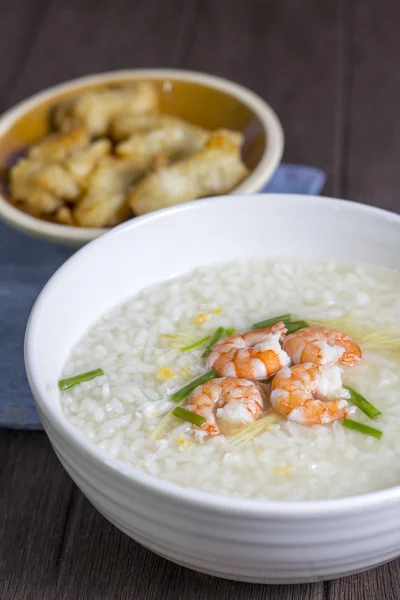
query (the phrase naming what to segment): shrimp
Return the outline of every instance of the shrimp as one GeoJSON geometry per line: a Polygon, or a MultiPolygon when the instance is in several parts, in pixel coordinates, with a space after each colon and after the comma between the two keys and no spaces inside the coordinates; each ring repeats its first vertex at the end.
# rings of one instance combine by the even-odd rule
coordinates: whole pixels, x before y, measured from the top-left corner
{"type": "Polygon", "coordinates": [[[322,328],[307,327],[291,334],[286,337],[283,343],[283,348],[291,358],[292,362],[296,364],[310,362],[321,365],[332,365],[339,362],[347,366],[353,366],[362,356],[361,348],[347,335],[337,330],[322,328]]]}
{"type": "Polygon", "coordinates": [[[325,424],[346,417],[349,413],[347,400],[339,396],[344,393],[342,389],[341,370],[338,366],[325,367],[312,363],[303,363],[288,368],[284,368],[279,371],[272,381],[270,401],[275,411],[292,421],[306,425],[319,424],[325,424]]]}
{"type": "Polygon", "coordinates": [[[263,413],[264,401],[266,397],[267,386],[244,379],[222,377],[210,381],[197,387],[190,395],[186,405],[186,409],[205,418],[207,423],[200,429],[210,436],[220,435],[222,433],[230,433],[258,419],[263,413]]]}
{"type": "Polygon", "coordinates": [[[280,343],[287,330],[284,322],[280,321],[272,325],[244,333],[230,336],[215,344],[207,360],[208,367],[213,368],[219,376],[236,377],[241,377],[253,380],[259,380],[266,379],[278,372],[281,368],[290,365],[290,359],[287,353],[282,350],[280,343]]]}

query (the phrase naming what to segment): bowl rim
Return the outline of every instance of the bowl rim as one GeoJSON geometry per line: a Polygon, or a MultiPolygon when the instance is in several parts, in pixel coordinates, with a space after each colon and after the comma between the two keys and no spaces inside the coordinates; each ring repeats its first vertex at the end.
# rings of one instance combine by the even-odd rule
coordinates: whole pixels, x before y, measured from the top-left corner
{"type": "MultiPolygon", "coordinates": [[[[259,518],[287,516],[306,519],[314,516],[318,518],[346,513],[358,513],[360,508],[371,509],[383,504],[388,505],[400,500],[400,485],[359,495],[339,498],[298,501],[255,500],[207,492],[169,482],[143,472],[115,458],[88,440],[60,413],[56,412],[53,403],[44,400],[48,394],[45,383],[41,380],[39,363],[34,348],[39,333],[38,322],[52,289],[62,279],[64,271],[78,262],[83,254],[104,243],[104,239],[115,237],[128,230],[133,230],[149,221],[172,217],[176,212],[202,210],[203,206],[209,205],[209,199],[203,199],[156,211],[121,224],[97,239],[77,251],[55,272],[45,285],[34,304],[29,317],[25,333],[24,348],[25,367],[30,386],[40,413],[44,415],[57,435],[82,455],[88,455],[99,469],[111,469],[112,473],[127,485],[135,485],[143,488],[151,493],[160,494],[187,505],[226,514],[251,515],[259,518]]],[[[361,212],[367,213],[389,222],[396,223],[400,231],[400,215],[387,210],[346,200],[320,196],[310,196],[295,194],[252,194],[250,197],[283,197],[310,204],[320,203],[340,211],[352,211],[354,217],[361,212]]],[[[232,196],[213,197],[214,203],[227,204],[233,200],[232,196]]],[[[249,197],[242,195],[233,195],[248,203],[249,197]]]]}
{"type": "MultiPolygon", "coordinates": [[[[11,125],[25,113],[38,105],[63,93],[91,84],[112,83],[124,79],[133,81],[140,79],[167,79],[197,83],[226,93],[238,99],[250,109],[260,121],[268,141],[258,164],[252,172],[233,190],[233,194],[254,193],[267,183],[279,164],[283,153],[284,143],[283,128],[277,115],[270,105],[257,94],[246,87],[225,78],[201,72],[187,70],[154,68],[155,69],[129,69],[104,72],[71,79],[34,94],[10,108],[0,116],[0,141],[11,125]]],[[[15,207],[0,192],[0,216],[11,226],[24,232],[50,239],[78,244],[90,241],[113,228],[96,228],[80,227],[49,222],[30,215],[15,207]]]]}

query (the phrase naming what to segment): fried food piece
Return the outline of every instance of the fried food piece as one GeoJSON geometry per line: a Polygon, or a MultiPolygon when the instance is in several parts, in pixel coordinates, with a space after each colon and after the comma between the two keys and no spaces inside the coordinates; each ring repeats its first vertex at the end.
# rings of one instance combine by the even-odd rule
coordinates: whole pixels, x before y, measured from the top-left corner
{"type": "Polygon", "coordinates": [[[62,206],[57,212],[54,217],[55,221],[61,224],[68,225],[75,225],[70,208],[66,206],[62,206]]]}
{"type": "Polygon", "coordinates": [[[124,205],[126,204],[127,194],[132,184],[140,177],[141,173],[137,171],[130,161],[111,157],[107,157],[102,159],[90,179],[87,194],[78,203],[73,211],[73,216],[74,220],[79,226],[92,227],[106,227],[114,224],[119,220],[119,215],[124,214],[124,205]]]}
{"type": "Polygon", "coordinates": [[[129,85],[117,86],[83,93],[61,104],[55,108],[53,115],[53,122],[57,128],[63,131],[67,131],[76,124],[82,125],[87,131],[90,136],[95,137],[106,135],[109,131],[111,123],[118,115],[137,115],[154,113],[158,107],[158,97],[156,88],[151,82],[141,81],[129,85]]]}
{"type": "Polygon", "coordinates": [[[160,168],[142,179],[130,195],[130,205],[135,214],[140,215],[156,210],[206,196],[226,193],[238,184],[249,172],[241,160],[240,151],[243,141],[243,136],[239,133],[226,130],[219,130],[211,133],[203,149],[189,158],[179,161],[172,165],[160,168]]]}
{"type": "Polygon", "coordinates": [[[109,153],[112,144],[107,140],[100,140],[91,144],[89,138],[84,130],[78,129],[64,134],[52,134],[30,149],[26,158],[21,159],[12,169],[10,175],[10,181],[11,193],[14,200],[22,202],[28,205],[40,214],[50,214],[55,212],[63,205],[64,201],[72,202],[76,201],[83,191],[88,177],[102,157],[109,153]]]}
{"type": "Polygon", "coordinates": [[[100,139],[79,150],[73,153],[65,159],[65,163],[66,167],[76,180],[82,187],[86,187],[88,178],[101,158],[106,156],[110,153],[112,146],[110,141],[106,139],[100,139]]]}
{"type": "Polygon", "coordinates": [[[80,193],[80,189],[73,178],[63,167],[56,163],[50,164],[42,159],[32,159],[28,157],[19,161],[17,165],[11,170],[11,191],[13,198],[18,201],[22,201],[31,206],[40,213],[48,214],[54,212],[63,204],[63,200],[67,199],[71,201],[78,197],[80,193]]]}
{"type": "Polygon", "coordinates": [[[127,158],[140,169],[146,170],[151,166],[155,158],[160,154],[170,159],[186,157],[198,152],[204,146],[209,134],[205,129],[195,126],[180,119],[171,117],[162,117],[157,125],[153,128],[135,133],[125,141],[118,144],[116,148],[116,152],[119,156],[127,158]]]}
{"type": "Polygon", "coordinates": [[[57,160],[64,159],[65,157],[73,152],[85,147],[90,143],[90,139],[84,128],[80,127],[75,127],[64,133],[54,133],[47,136],[42,140],[31,147],[28,154],[29,158],[33,158],[37,159],[42,158],[48,160],[57,160]]]}
{"type": "Polygon", "coordinates": [[[37,173],[34,179],[36,185],[61,198],[72,201],[78,197],[81,189],[73,177],[62,164],[51,163],[49,164],[44,164],[42,169],[37,173]]]}
{"type": "Polygon", "coordinates": [[[110,126],[110,135],[115,142],[119,142],[125,140],[135,133],[152,129],[156,127],[164,120],[170,118],[156,114],[140,114],[136,115],[132,114],[122,114],[113,119],[110,126]]]}

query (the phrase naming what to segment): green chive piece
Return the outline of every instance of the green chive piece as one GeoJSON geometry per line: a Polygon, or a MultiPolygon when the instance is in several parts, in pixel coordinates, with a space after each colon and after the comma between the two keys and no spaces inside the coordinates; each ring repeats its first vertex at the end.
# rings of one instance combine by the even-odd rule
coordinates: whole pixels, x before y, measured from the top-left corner
{"type": "Polygon", "coordinates": [[[207,336],[190,344],[182,348],[181,349],[182,354],[183,353],[191,350],[200,346],[206,342],[208,339],[209,341],[210,336],[207,336]]]}
{"type": "Polygon", "coordinates": [[[342,419],[342,425],[348,428],[373,437],[377,439],[381,439],[383,432],[379,430],[363,424],[359,422],[347,418],[342,419]]]}
{"type": "Polygon", "coordinates": [[[197,387],[217,377],[217,373],[213,370],[211,370],[195,379],[179,390],[174,393],[170,396],[170,400],[174,402],[178,402],[184,399],[197,387]]]}
{"type": "Polygon", "coordinates": [[[350,401],[356,406],[365,414],[371,419],[375,419],[383,413],[375,407],[365,398],[351,387],[347,385],[342,386],[349,391],[351,396],[350,401]]]}
{"type": "Polygon", "coordinates": [[[288,335],[297,331],[304,328],[309,327],[309,324],[305,321],[299,320],[301,321],[297,321],[287,322],[285,324],[287,328],[287,331],[286,335],[288,335]]]}
{"type": "Polygon", "coordinates": [[[104,375],[103,369],[99,368],[94,370],[90,371],[71,377],[63,379],[58,382],[58,386],[60,390],[65,390],[83,382],[90,381],[96,377],[104,375]]]}
{"type": "Polygon", "coordinates": [[[227,328],[225,331],[227,336],[229,337],[230,336],[234,334],[235,330],[234,328],[227,328]]]}
{"type": "Polygon", "coordinates": [[[257,329],[265,327],[272,325],[277,322],[282,321],[287,325],[287,322],[290,322],[291,318],[291,316],[288,312],[287,314],[280,315],[275,317],[264,320],[253,324],[251,328],[253,329],[257,329]]]}
{"type": "Polygon", "coordinates": [[[178,406],[173,410],[173,414],[177,417],[185,421],[192,423],[200,428],[207,420],[202,416],[195,414],[195,413],[178,406]]]}
{"type": "Polygon", "coordinates": [[[219,327],[209,339],[204,352],[202,355],[203,358],[207,357],[211,352],[214,345],[225,333],[225,329],[223,327],[219,327]]]}

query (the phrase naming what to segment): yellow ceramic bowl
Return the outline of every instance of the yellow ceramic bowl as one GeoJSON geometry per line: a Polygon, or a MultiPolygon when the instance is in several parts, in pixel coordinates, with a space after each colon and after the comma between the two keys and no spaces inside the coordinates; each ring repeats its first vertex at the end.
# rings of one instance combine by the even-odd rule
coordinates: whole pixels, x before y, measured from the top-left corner
{"type": "Polygon", "coordinates": [[[136,70],[120,71],[85,77],[51,88],[24,101],[4,114],[0,119],[0,177],[2,184],[0,198],[0,217],[11,226],[28,234],[58,243],[79,246],[101,235],[106,229],[85,228],[58,224],[31,216],[11,203],[6,184],[9,165],[15,156],[50,131],[49,113],[52,107],[62,100],[90,89],[98,89],[113,83],[122,83],[137,80],[151,80],[157,85],[160,95],[161,112],[181,117],[193,123],[210,129],[225,128],[242,131],[245,137],[243,160],[251,172],[231,193],[253,193],[262,189],[270,179],[279,164],[283,150],[283,133],[279,120],[269,105],[252,92],[239,85],[214,76],[188,71],[162,70],[136,70]]]}

